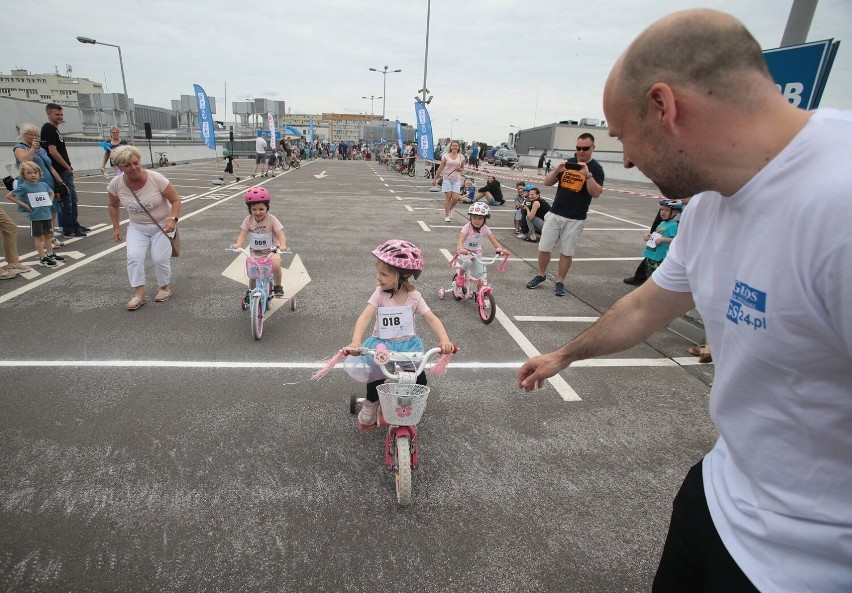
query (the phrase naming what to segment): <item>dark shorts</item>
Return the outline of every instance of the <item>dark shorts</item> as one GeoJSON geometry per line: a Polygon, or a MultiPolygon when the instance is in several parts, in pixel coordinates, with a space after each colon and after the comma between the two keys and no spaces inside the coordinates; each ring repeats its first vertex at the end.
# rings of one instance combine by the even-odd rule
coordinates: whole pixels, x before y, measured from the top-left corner
{"type": "Polygon", "coordinates": [[[233,174],[233,163],[229,161],[226,165],[226,166],[224,170],[225,173],[229,173],[233,174]]]}
{"type": "Polygon", "coordinates": [[[265,153],[256,153],[256,164],[262,164],[265,157],[265,153]]]}
{"type": "Polygon", "coordinates": [[[45,220],[31,221],[31,236],[36,237],[41,237],[51,235],[52,237],[52,225],[51,220],[45,220]]]}
{"type": "Polygon", "coordinates": [[[724,546],[713,523],[705,497],[701,461],[691,468],[674,500],[669,531],[652,588],[653,593],[680,593],[688,591],[700,591],[704,593],[757,593],[758,591],[741,570],[724,546]]]}

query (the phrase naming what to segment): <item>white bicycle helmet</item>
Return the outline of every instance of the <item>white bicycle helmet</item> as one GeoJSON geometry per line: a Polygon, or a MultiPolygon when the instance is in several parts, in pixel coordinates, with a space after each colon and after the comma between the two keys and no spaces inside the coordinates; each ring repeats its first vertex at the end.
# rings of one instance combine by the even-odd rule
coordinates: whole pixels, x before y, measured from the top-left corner
{"type": "Polygon", "coordinates": [[[490,218],[490,207],[486,203],[482,202],[476,202],[470,206],[468,210],[468,216],[477,215],[482,216],[486,218],[486,219],[490,218]]]}

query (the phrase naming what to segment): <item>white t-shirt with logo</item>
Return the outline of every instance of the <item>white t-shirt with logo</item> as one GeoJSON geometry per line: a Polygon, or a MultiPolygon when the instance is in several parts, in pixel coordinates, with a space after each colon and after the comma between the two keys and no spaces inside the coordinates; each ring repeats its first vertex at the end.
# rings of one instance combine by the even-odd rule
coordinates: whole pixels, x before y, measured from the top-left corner
{"type": "Polygon", "coordinates": [[[716,369],[709,410],[721,436],[703,461],[704,488],[712,519],[728,551],[758,589],[768,591],[852,592],[852,166],[852,112],[825,109],[815,112],[807,125],[782,152],[732,197],[708,191],[691,200],[666,259],[652,277],[656,284],[671,291],[691,292],[705,326],[716,369]]]}
{"type": "Polygon", "coordinates": [[[256,137],[256,154],[264,154],[267,149],[267,140],[262,137],[256,137]]]}

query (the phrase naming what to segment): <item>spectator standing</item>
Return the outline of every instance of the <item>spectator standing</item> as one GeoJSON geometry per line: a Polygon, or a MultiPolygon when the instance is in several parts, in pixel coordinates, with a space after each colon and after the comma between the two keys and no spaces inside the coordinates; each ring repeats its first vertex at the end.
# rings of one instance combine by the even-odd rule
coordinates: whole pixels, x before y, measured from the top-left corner
{"type": "Polygon", "coordinates": [[[31,229],[31,235],[34,239],[34,244],[39,257],[39,265],[53,267],[57,265],[56,261],[64,261],[65,258],[54,253],[52,248],[51,209],[54,193],[49,186],[41,181],[42,172],[39,166],[30,160],[21,164],[18,183],[14,190],[7,195],[7,199],[17,204],[20,210],[27,212],[27,216],[31,229]]]}
{"type": "Polygon", "coordinates": [[[688,473],[673,503],[670,528],[652,590],[656,592],[852,591],[852,391],[852,268],[851,199],[852,112],[828,109],[809,112],[795,107],[778,91],[757,41],[735,17],[712,10],[696,9],[670,14],[644,30],[615,63],[604,87],[603,103],[610,134],[622,142],[625,167],[637,166],[669,198],[693,197],[666,258],[650,279],[614,304],[595,324],[556,351],[528,360],[519,371],[519,386],[529,391],[575,361],[622,351],[642,341],[695,306],[702,318],[716,365],[708,409],[720,436],[713,447],[688,473]]]}
{"type": "Polygon", "coordinates": [[[537,175],[543,175],[544,168],[546,156],[546,151],[543,151],[540,156],[538,162],[538,166],[537,175]]]}
{"type": "Polygon", "coordinates": [[[253,178],[257,173],[259,166],[262,170],[261,173],[262,175],[266,173],[266,152],[268,149],[268,144],[265,131],[256,138],[255,161],[256,161],[254,169],[251,175],[253,178]]]}
{"type": "Polygon", "coordinates": [[[157,171],[143,169],[141,163],[141,153],[133,145],[117,148],[113,153],[113,160],[121,169],[123,174],[112,179],[108,185],[108,211],[112,223],[114,240],[120,243],[123,239],[120,228],[119,207],[124,207],[128,214],[129,221],[126,233],[127,247],[127,273],[135,294],[126,305],[127,310],[132,311],[138,309],[147,302],[145,291],[145,261],[149,250],[154,265],[159,289],[155,297],[155,302],[166,302],[172,294],[171,285],[171,262],[172,248],[170,239],[174,239],[181,208],[181,198],[167,178],[157,171]]]}
{"type": "MultiPolygon", "coordinates": [[[[52,165],[52,161],[47,152],[40,144],[39,138],[40,134],[39,130],[34,124],[24,123],[19,126],[20,132],[20,142],[13,147],[13,152],[18,168],[24,162],[31,161],[36,163],[41,170],[41,181],[49,186],[55,196],[51,208],[52,215],[51,220],[54,231],[58,233],[57,218],[60,214],[60,201],[67,198],[68,191],[59,174],[52,165]]],[[[65,243],[59,239],[53,239],[54,243],[60,247],[65,243]]]]}
{"type": "Polygon", "coordinates": [[[594,150],[594,136],[589,133],[583,133],[578,137],[575,156],[562,163],[544,179],[545,185],[552,186],[558,182],[557,192],[541,233],[538,257],[538,274],[526,284],[527,288],[533,289],[546,280],[546,272],[553,248],[558,246],[560,250],[560,258],[555,282],[554,295],[565,296],[564,280],[570,268],[578,239],[583,229],[591,200],[601,195],[605,176],[602,166],[592,158],[594,150]]]}
{"type": "Polygon", "coordinates": [[[478,171],[479,165],[480,147],[477,142],[473,142],[470,148],[469,153],[469,165],[478,171]]]}
{"type": "Polygon", "coordinates": [[[59,131],[58,127],[64,123],[64,111],[61,105],[50,103],[46,105],[47,121],[42,127],[41,132],[40,143],[46,147],[54,168],[60,175],[61,180],[68,190],[68,195],[62,197],[60,222],[62,226],[64,236],[85,237],[89,229],[81,226],[78,220],[78,198],[74,183],[74,173],[63,136],[59,131]]]}
{"type": "Polygon", "coordinates": [[[441,162],[436,173],[436,179],[432,179],[432,186],[436,185],[438,176],[443,178],[441,190],[445,193],[445,201],[444,205],[445,215],[445,222],[451,222],[450,213],[461,198],[460,193],[462,172],[464,164],[464,158],[460,151],[460,144],[456,141],[452,141],[449,145],[449,150],[444,153],[441,159],[441,162]]]}
{"type": "Polygon", "coordinates": [[[103,175],[105,172],[107,162],[109,162],[113,169],[114,176],[121,174],[120,169],[111,161],[111,154],[114,149],[122,145],[127,145],[127,141],[120,138],[120,129],[114,126],[110,128],[110,141],[102,144],[104,148],[105,152],[101,168],[99,169],[103,175]]]}

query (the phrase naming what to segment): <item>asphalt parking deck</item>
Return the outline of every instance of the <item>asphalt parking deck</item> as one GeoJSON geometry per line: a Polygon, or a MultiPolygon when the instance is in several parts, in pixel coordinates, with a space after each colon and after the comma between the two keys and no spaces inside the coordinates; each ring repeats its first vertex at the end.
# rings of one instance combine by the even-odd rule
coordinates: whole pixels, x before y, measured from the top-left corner
{"type": "MultiPolygon", "coordinates": [[[[465,218],[460,204],[450,224],[443,221],[442,194],[428,192],[428,179],[403,177],[374,162],[317,160],[287,173],[220,186],[210,185],[223,166],[214,162],[171,167],[164,171],[185,201],[181,218],[182,255],[173,261],[173,297],[128,313],[123,306],[129,298],[124,247],[111,241],[104,177],[79,178],[80,220],[94,232],[63,247],[66,263],[0,283],[0,475],[0,591],[327,591],[416,590],[430,592],[600,592],[649,590],[668,524],[672,499],[688,469],[711,447],[716,437],[707,409],[713,365],[697,365],[685,352],[692,342],[667,329],[625,352],[573,366],[541,391],[526,395],[515,387],[517,367],[530,355],[554,349],[582,330],[630,288],[621,282],[637,265],[644,233],[657,209],[653,189],[615,183],[593,205],[562,299],[554,296],[552,280],[531,291],[524,286],[535,272],[536,246],[514,238],[511,181],[504,181],[507,205],[495,209],[489,225],[513,255],[505,272],[488,269],[500,313],[492,325],[483,325],[470,301],[438,300],[437,290],[450,284],[448,258],[465,218]],[[384,468],[381,431],[357,431],[347,398],[363,389],[339,369],[317,383],[309,379],[315,368],[350,340],[352,328],[374,286],[373,247],[393,237],[410,239],[424,250],[427,269],[416,284],[461,349],[444,377],[432,379],[427,412],[418,428],[423,464],[414,474],[414,503],[404,510],[395,504],[393,475],[384,468]],[[252,181],[266,185],[287,234],[296,311],[281,307],[268,319],[262,340],[255,341],[239,302],[243,287],[225,272],[236,258],[227,250],[246,211],[241,195],[252,181]]],[[[20,228],[19,249],[33,262],[31,241],[20,228]]],[[[422,320],[417,327],[428,345],[435,340],[422,320]]],[[[247,174],[254,165],[239,159],[237,174],[247,174]]],[[[3,205],[18,224],[26,224],[12,206],[3,205]]],[[[149,265],[149,293],[156,290],[149,265]]]]}

